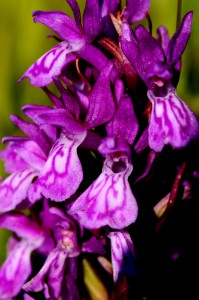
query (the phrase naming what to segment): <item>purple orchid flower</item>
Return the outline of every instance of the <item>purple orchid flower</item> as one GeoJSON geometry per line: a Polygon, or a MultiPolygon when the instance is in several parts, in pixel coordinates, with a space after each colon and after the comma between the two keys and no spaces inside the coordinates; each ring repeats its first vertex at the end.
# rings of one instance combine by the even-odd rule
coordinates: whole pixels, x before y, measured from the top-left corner
{"type": "Polygon", "coordinates": [[[162,45],[154,38],[150,34],[142,25],[138,25],[135,30],[135,37],[133,36],[131,28],[127,23],[123,23],[122,28],[122,38],[121,43],[123,52],[129,60],[134,68],[147,86],[148,90],[148,97],[152,105],[152,109],[150,118],[148,131],[149,139],[149,146],[157,152],[161,151],[165,144],[169,144],[177,149],[185,146],[193,139],[197,138],[199,134],[199,124],[197,118],[184,102],[177,97],[173,81],[176,73],[176,67],[179,62],[188,41],[190,35],[192,19],[192,12],[188,12],[184,17],[180,26],[168,43],[168,36],[162,41],[162,45]]]}
{"type": "MultiPolygon", "coordinates": [[[[22,76],[19,81],[23,80],[25,78],[29,78],[31,84],[38,87],[42,87],[48,85],[53,81],[53,77],[60,75],[63,69],[67,64],[67,58],[71,53],[75,53],[92,64],[98,69],[101,70],[107,62],[107,59],[100,50],[91,44],[94,39],[102,32],[112,32],[114,28],[109,15],[111,13],[116,13],[120,5],[120,1],[104,1],[101,3],[95,0],[87,0],[83,16],[83,26],[81,23],[81,16],[79,7],[76,1],[67,1],[74,13],[75,21],[63,12],[55,11],[44,12],[42,11],[35,11],[33,14],[34,22],[39,22],[45,25],[55,32],[62,40],[60,43],[46,53],[33,64],[22,76]]],[[[141,20],[149,9],[149,0],[142,1],[128,0],[124,15],[131,23],[141,20]]]]}
{"type": "MultiPolygon", "coordinates": [[[[28,292],[32,291],[37,292],[43,290],[45,295],[46,299],[54,299],[62,296],[62,299],[79,299],[79,292],[76,287],[76,281],[78,274],[78,261],[77,257],[83,252],[94,253],[101,255],[106,254],[101,242],[94,237],[88,238],[81,244],[81,238],[84,232],[74,221],[58,208],[49,207],[47,200],[45,199],[42,210],[39,213],[36,220],[19,212],[5,213],[0,216],[0,227],[13,231],[17,237],[11,237],[9,241],[9,252],[6,260],[0,270],[0,291],[1,299],[9,299],[16,296],[22,290],[22,286],[28,292]],[[26,283],[32,272],[32,268],[40,256],[46,257],[46,261],[38,274],[26,283]],[[34,250],[34,255],[31,261],[31,255],[34,250]]],[[[23,297],[29,299],[26,293],[23,297]]]]}
{"type": "Polygon", "coordinates": [[[115,87],[116,98],[118,103],[118,106],[112,119],[107,123],[106,127],[108,136],[103,140],[97,150],[106,158],[104,162],[102,172],[100,175],[82,195],[74,202],[70,208],[69,213],[77,216],[80,224],[89,229],[93,229],[100,228],[107,225],[115,229],[121,229],[128,226],[136,220],[138,209],[136,201],[133,195],[129,184],[128,179],[133,169],[131,162],[131,155],[130,144],[133,144],[137,134],[139,127],[134,111],[131,99],[128,95],[123,94],[123,86],[120,81],[117,81],[115,87]]]}
{"type": "Polygon", "coordinates": [[[50,252],[44,264],[39,273],[23,286],[23,289],[27,292],[38,292],[44,290],[44,292],[46,299],[55,299],[62,296],[62,299],[74,299],[78,296],[78,292],[75,286],[77,278],[78,272],[78,262],[77,258],[81,253],[83,251],[93,252],[92,253],[104,254],[104,250],[101,242],[94,238],[94,237],[81,246],[79,244],[78,236],[78,232],[75,224],[73,220],[66,215],[60,210],[56,208],[50,208],[49,213],[57,217],[57,221],[53,229],[55,239],[56,243],[56,247],[50,252]],[[63,281],[67,283],[63,286],[63,281]]]}
{"type": "Polygon", "coordinates": [[[117,142],[112,138],[108,138],[100,145],[99,151],[106,153],[106,159],[101,174],[93,183],[72,205],[69,211],[69,214],[76,215],[80,223],[85,227],[89,229],[93,229],[100,228],[107,225],[118,230],[125,227],[136,221],[137,213],[138,210],[136,201],[132,193],[130,186],[128,182],[128,178],[131,173],[133,168],[129,160],[129,148],[128,144],[123,142],[122,140],[117,142]]]}
{"type": "Polygon", "coordinates": [[[107,58],[96,48],[90,45],[95,36],[97,36],[100,32],[102,27],[102,23],[100,15],[101,13],[99,4],[95,1],[88,0],[85,8],[83,20],[83,27],[81,24],[81,16],[79,7],[76,1],[67,1],[72,9],[75,17],[75,21],[63,12],[55,11],[44,12],[40,11],[33,12],[34,22],[39,22],[45,25],[58,34],[62,41],[36,61],[24,74],[19,81],[23,80],[26,77],[30,79],[30,83],[38,87],[42,87],[48,85],[53,81],[53,77],[60,75],[62,70],[67,65],[67,56],[74,52],[81,53],[82,51],[83,58],[87,58],[90,62],[91,57],[89,53],[92,52],[92,57],[96,57],[93,62],[100,70],[107,62],[107,58]]]}

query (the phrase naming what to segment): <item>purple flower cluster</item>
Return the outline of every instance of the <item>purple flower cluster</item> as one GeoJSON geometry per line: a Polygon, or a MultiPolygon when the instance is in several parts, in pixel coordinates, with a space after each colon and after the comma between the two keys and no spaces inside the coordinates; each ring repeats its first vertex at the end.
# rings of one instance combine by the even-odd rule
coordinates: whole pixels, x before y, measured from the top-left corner
{"type": "Polygon", "coordinates": [[[55,40],[60,42],[40,58],[26,71],[19,81],[28,78],[31,85],[42,88],[50,100],[49,106],[27,104],[22,109],[25,119],[12,114],[11,121],[24,133],[19,137],[9,136],[2,139],[7,145],[0,155],[5,164],[5,171],[10,175],[0,183],[0,227],[13,231],[13,236],[9,239],[7,257],[0,270],[0,299],[60,299],[64,300],[87,299],[82,268],[82,259],[91,257],[113,281],[113,289],[126,276],[134,276],[136,250],[133,243],[131,231],[139,214],[139,197],[134,197],[134,185],[149,174],[157,156],[166,149],[178,152],[195,142],[199,135],[199,123],[197,117],[177,95],[176,90],[181,68],[181,58],[190,35],[193,12],[187,12],[174,35],[170,39],[166,27],[160,26],[157,31],[157,36],[153,37],[149,29],[140,24],[131,25],[144,19],[148,15],[150,0],[127,0],[126,5],[123,9],[119,0],[105,1],[87,0],[82,18],[77,1],[67,0],[74,14],[74,19],[60,11],[37,11],[33,13],[34,21],[42,23],[58,35],[55,40]],[[140,158],[145,157],[139,171],[133,172],[133,167],[140,158]],[[104,257],[105,265],[98,262],[98,257],[104,257]],[[112,263],[111,270],[107,272],[109,259],[112,263]]]}

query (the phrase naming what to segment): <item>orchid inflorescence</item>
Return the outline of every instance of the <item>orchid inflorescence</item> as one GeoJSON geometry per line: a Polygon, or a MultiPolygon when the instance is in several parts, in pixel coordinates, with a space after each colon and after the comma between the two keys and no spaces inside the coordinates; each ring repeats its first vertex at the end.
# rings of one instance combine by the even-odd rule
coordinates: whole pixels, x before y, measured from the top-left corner
{"type": "Polygon", "coordinates": [[[8,255],[0,270],[0,299],[60,299],[64,300],[81,299],[132,299],[131,283],[136,281],[139,264],[139,226],[143,226],[142,218],[146,218],[145,222],[150,222],[150,217],[146,217],[145,208],[153,218],[153,223],[158,233],[169,218],[169,214],[179,198],[184,200],[192,198],[194,180],[198,180],[197,166],[193,163],[189,153],[196,148],[199,135],[199,122],[197,117],[177,95],[176,90],[180,75],[182,56],[190,36],[193,12],[186,13],[171,39],[165,26],[158,27],[156,36],[152,36],[151,27],[139,22],[147,18],[150,26],[149,11],[150,1],[127,0],[125,8],[119,0],[103,1],[87,0],[82,17],[76,0],[67,0],[74,14],[74,19],[60,11],[37,11],[33,13],[34,22],[42,23],[56,33],[56,45],[35,62],[18,81],[28,78],[31,85],[41,88],[50,100],[49,106],[29,104],[22,107],[24,118],[11,114],[11,120],[22,132],[21,136],[9,136],[2,139],[7,145],[0,154],[5,166],[5,172],[9,174],[0,184],[0,226],[14,233],[8,240],[8,255]],[[167,173],[165,164],[171,159],[172,168],[167,173]],[[91,297],[101,288],[100,298],[91,297]],[[89,283],[87,273],[93,274],[89,283]],[[92,287],[94,278],[97,284],[92,287]]]}

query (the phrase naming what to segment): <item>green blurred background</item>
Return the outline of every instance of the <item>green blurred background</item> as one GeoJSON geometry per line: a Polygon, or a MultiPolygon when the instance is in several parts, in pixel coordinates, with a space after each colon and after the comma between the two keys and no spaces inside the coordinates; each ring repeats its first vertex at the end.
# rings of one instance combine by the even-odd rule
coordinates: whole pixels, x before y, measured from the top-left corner
{"type": "MultiPolygon", "coordinates": [[[[55,44],[54,40],[46,37],[51,31],[43,25],[34,23],[31,15],[34,10],[60,10],[71,14],[71,11],[65,0],[33,0],[35,1],[21,0],[16,1],[10,0],[0,0],[0,36],[1,40],[0,55],[0,139],[6,135],[14,135],[15,129],[9,119],[9,115],[13,113],[21,115],[20,107],[27,103],[39,103],[43,104],[47,103],[47,99],[41,90],[29,85],[28,78],[19,84],[17,81],[29,66],[38,58],[55,44]]],[[[192,34],[185,52],[183,59],[182,71],[179,85],[178,86],[178,94],[191,108],[199,117],[199,14],[199,0],[182,1],[182,16],[188,11],[193,10],[194,14],[192,30],[192,34]]],[[[176,25],[176,16],[177,0],[151,0],[150,14],[153,26],[153,34],[155,34],[157,26],[164,25],[169,29],[170,36],[174,33],[176,25]]],[[[5,256],[5,241],[8,236],[8,232],[0,229],[0,265],[5,256]]],[[[0,175],[3,175],[3,164],[0,162],[0,175]]],[[[79,1],[82,9],[86,1],[79,1]]],[[[0,150],[4,147],[0,143],[0,150]]]]}

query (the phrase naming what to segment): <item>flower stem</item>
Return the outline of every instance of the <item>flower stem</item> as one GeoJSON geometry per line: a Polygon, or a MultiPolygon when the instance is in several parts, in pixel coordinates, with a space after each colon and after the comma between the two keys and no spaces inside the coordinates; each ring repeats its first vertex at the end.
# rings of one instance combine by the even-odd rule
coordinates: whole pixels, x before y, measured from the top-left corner
{"type": "Polygon", "coordinates": [[[176,26],[176,30],[178,28],[181,22],[181,16],[182,4],[182,0],[178,0],[177,5],[177,11],[176,26]]]}

